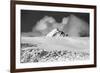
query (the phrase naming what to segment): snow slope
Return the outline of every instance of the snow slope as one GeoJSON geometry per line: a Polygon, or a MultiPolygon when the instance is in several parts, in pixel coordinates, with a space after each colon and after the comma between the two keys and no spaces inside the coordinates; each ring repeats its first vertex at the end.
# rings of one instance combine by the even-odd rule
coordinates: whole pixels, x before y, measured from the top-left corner
{"type": "Polygon", "coordinates": [[[89,38],[87,37],[52,37],[54,38],[50,37],[22,37],[21,39],[21,43],[26,43],[35,44],[39,45],[36,47],[45,49],[50,50],[65,50],[66,49],[74,51],[87,52],[88,54],[89,50],[89,38]]]}

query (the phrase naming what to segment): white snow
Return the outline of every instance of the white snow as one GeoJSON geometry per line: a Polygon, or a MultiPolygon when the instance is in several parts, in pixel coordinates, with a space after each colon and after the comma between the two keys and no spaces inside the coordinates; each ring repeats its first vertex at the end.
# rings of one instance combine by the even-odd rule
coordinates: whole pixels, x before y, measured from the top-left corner
{"type": "Polygon", "coordinates": [[[52,37],[56,32],[57,34],[57,29],[54,29],[45,36],[47,37],[52,37]]]}
{"type": "Polygon", "coordinates": [[[56,50],[54,49],[59,50],[63,50],[67,49],[73,51],[87,52],[88,54],[89,50],[89,47],[90,43],[89,42],[89,38],[87,37],[82,38],[84,37],[58,37],[60,38],[56,37],[51,38],[53,37],[22,37],[21,39],[21,43],[26,43],[37,44],[39,48],[43,49],[41,48],[49,50],[56,50]]]}

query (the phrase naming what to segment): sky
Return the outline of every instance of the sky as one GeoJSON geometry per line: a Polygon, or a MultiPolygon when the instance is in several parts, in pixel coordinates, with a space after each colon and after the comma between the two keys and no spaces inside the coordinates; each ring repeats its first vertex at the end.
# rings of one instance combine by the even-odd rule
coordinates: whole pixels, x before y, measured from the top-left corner
{"type": "MultiPolygon", "coordinates": [[[[35,34],[34,32],[37,32],[37,30],[35,29],[37,27],[37,25],[40,25],[40,26],[38,26],[39,27],[39,29],[47,28],[46,30],[43,31],[41,30],[38,31],[38,33],[36,33],[36,35],[39,33],[40,36],[42,31],[43,32],[43,34],[46,34],[51,31],[50,30],[52,30],[54,28],[52,26],[57,24],[59,25],[59,24],[62,24],[63,23],[63,19],[69,17],[70,15],[72,15],[70,19],[71,19],[69,25],[71,25],[71,27],[75,26],[73,24],[79,24],[80,25],[81,22],[82,24],[85,22],[86,25],[89,25],[89,13],[73,13],[73,12],[53,12],[53,11],[36,11],[36,10],[21,10],[21,31],[22,33],[29,33],[29,32],[33,32],[35,34]],[[47,23],[49,24],[49,26],[42,26],[47,23]],[[47,27],[49,27],[48,29],[47,27]],[[73,15],[75,15],[73,16],[73,15]]],[[[63,31],[65,31],[65,33],[68,33],[66,32],[67,30],[66,29],[68,29],[69,30],[68,28],[69,28],[68,26],[65,27],[65,25],[63,31]]],[[[77,30],[75,29],[75,30],[71,31],[72,34],[69,35],[73,35],[73,33],[75,33],[75,32],[72,32],[76,30],[77,33],[77,30]]],[[[72,30],[72,28],[69,29],[72,30]]],[[[75,25],[76,27],[77,25],[75,25]]],[[[79,31],[79,30],[78,30],[79,31]]],[[[75,34],[76,35],[76,34],[75,34]]]]}

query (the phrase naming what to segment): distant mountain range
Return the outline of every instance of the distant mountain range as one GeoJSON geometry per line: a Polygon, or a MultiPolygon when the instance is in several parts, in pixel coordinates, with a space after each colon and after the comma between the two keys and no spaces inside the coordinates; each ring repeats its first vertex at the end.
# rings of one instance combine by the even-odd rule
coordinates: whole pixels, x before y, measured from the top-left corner
{"type": "Polygon", "coordinates": [[[69,35],[67,34],[66,34],[62,31],[60,31],[60,30],[56,28],[54,29],[45,36],[48,37],[65,37],[69,35]]]}

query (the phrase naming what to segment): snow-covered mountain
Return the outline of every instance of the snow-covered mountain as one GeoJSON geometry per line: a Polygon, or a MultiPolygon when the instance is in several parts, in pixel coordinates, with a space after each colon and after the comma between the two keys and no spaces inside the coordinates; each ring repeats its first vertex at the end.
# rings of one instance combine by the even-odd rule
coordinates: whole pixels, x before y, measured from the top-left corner
{"type": "Polygon", "coordinates": [[[60,30],[56,28],[54,29],[45,36],[48,37],[64,37],[69,35],[67,35],[62,31],[60,31],[60,30]]]}

